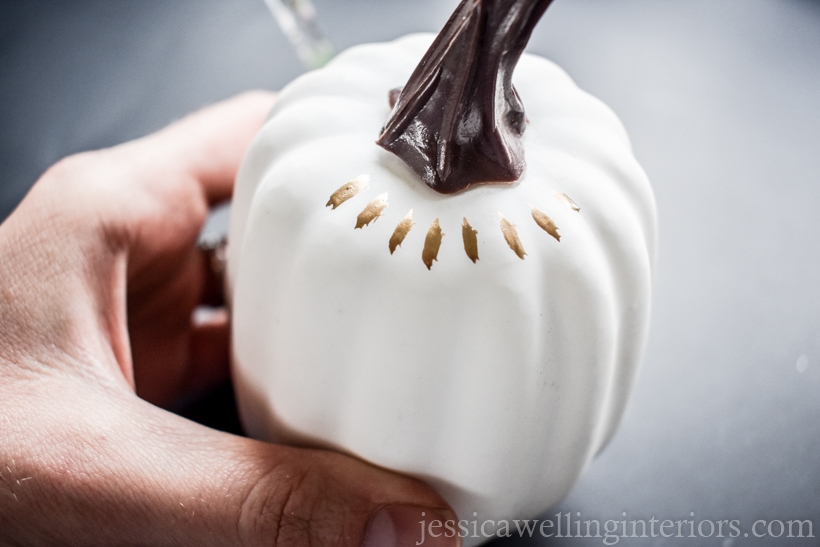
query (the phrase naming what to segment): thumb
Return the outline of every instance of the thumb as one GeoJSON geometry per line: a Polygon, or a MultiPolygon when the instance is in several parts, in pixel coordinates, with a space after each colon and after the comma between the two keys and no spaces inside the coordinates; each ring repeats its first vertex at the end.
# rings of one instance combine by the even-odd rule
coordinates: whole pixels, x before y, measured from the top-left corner
{"type": "MultiPolygon", "coordinates": [[[[114,545],[281,546],[363,546],[459,545],[454,529],[449,538],[422,536],[424,522],[455,520],[454,514],[434,491],[418,481],[380,469],[347,456],[324,451],[292,448],[264,443],[211,430],[150,405],[118,386],[91,385],[79,379],[61,377],[52,381],[56,385],[32,385],[28,388],[54,394],[47,402],[23,412],[25,397],[9,401],[10,419],[5,422],[7,436],[12,452],[0,478],[0,493],[10,484],[10,496],[0,496],[0,544],[4,538],[14,544],[106,546],[114,545]],[[42,439],[48,439],[48,453],[42,453],[42,439]]],[[[49,381],[41,377],[30,382],[40,384],[49,381]]]]}

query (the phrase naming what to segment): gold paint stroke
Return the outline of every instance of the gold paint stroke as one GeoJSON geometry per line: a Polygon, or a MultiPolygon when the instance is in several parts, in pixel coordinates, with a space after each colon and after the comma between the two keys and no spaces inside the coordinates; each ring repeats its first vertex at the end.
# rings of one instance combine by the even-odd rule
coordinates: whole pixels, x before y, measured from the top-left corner
{"type": "Polygon", "coordinates": [[[439,222],[439,219],[435,219],[427,233],[422,254],[422,260],[430,271],[434,260],[436,262],[443,236],[439,222]]]}
{"type": "Polygon", "coordinates": [[[510,248],[514,251],[519,258],[523,260],[526,253],[520,240],[514,224],[509,221],[499,212],[501,229],[505,239],[510,248]]]}
{"type": "Polygon", "coordinates": [[[377,219],[388,206],[387,198],[389,194],[385,193],[372,200],[357,217],[357,223],[355,227],[357,230],[368,225],[377,219]]]}
{"type": "Polygon", "coordinates": [[[466,218],[463,218],[462,233],[465,251],[470,260],[474,263],[479,259],[478,252],[477,231],[473,229],[466,218]]]}
{"type": "Polygon", "coordinates": [[[533,206],[531,206],[532,217],[539,226],[550,235],[558,241],[560,242],[561,237],[558,231],[558,227],[549,216],[533,206]]]}
{"type": "Polygon", "coordinates": [[[390,254],[392,255],[396,249],[396,248],[400,246],[415,223],[412,217],[413,213],[412,208],[397,226],[390,239],[389,244],[390,254]]]}
{"type": "Polygon", "coordinates": [[[326,205],[326,207],[331,206],[334,210],[341,205],[341,204],[355,196],[362,190],[368,187],[369,178],[367,175],[363,175],[355,179],[346,183],[333,193],[326,205]]]}
{"type": "Polygon", "coordinates": [[[556,196],[566,204],[573,210],[580,213],[580,207],[565,193],[560,193],[556,192],[556,196]]]}

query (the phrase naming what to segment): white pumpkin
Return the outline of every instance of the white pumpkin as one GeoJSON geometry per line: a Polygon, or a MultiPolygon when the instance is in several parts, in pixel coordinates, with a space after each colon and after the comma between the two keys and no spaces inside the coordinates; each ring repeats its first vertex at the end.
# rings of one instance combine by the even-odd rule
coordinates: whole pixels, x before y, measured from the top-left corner
{"type": "Polygon", "coordinates": [[[520,181],[510,186],[481,186],[447,196],[431,190],[400,160],[374,143],[390,113],[388,92],[404,84],[433,39],[432,35],[412,35],[388,44],[362,45],[344,52],[323,69],[306,74],[284,89],[270,118],[248,153],[237,180],[229,238],[229,291],[232,302],[235,379],[241,416],[251,436],[278,442],[331,448],[421,479],[435,486],[464,520],[532,518],[560,500],[612,434],[624,408],[645,343],[650,308],[650,276],[656,237],[655,205],[648,180],[635,159],[621,122],[604,104],[579,89],[561,69],[543,58],[525,54],[513,78],[530,120],[524,138],[527,167],[520,181]]]}

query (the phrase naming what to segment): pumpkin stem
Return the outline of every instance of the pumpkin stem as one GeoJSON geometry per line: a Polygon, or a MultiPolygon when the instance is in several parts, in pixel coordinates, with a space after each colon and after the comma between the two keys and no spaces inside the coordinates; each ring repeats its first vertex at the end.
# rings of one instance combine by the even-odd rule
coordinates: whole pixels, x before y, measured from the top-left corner
{"type": "Polygon", "coordinates": [[[455,193],[477,184],[512,183],[519,179],[525,167],[524,152],[521,138],[526,127],[524,108],[512,84],[512,74],[534,28],[552,0],[463,0],[424,57],[399,95],[390,97],[396,103],[377,143],[401,158],[433,189],[445,194],[455,193]]]}

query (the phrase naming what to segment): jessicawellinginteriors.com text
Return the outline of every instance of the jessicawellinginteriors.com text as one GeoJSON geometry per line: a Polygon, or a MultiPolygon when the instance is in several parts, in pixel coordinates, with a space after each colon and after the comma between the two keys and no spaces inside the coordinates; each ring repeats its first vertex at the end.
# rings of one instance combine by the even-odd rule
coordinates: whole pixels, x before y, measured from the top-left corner
{"type": "Polygon", "coordinates": [[[698,518],[693,511],[685,518],[662,518],[654,516],[647,518],[630,518],[625,511],[617,518],[606,519],[594,518],[584,518],[581,513],[561,512],[544,519],[514,520],[482,520],[476,512],[472,519],[454,520],[420,520],[416,545],[423,546],[430,538],[451,537],[490,539],[500,537],[587,538],[600,538],[603,545],[616,545],[621,539],[688,538],[753,538],[764,539],[814,538],[814,523],[811,519],[783,518],[766,520],[762,519],[746,524],[738,519],[720,519],[698,518]]]}

